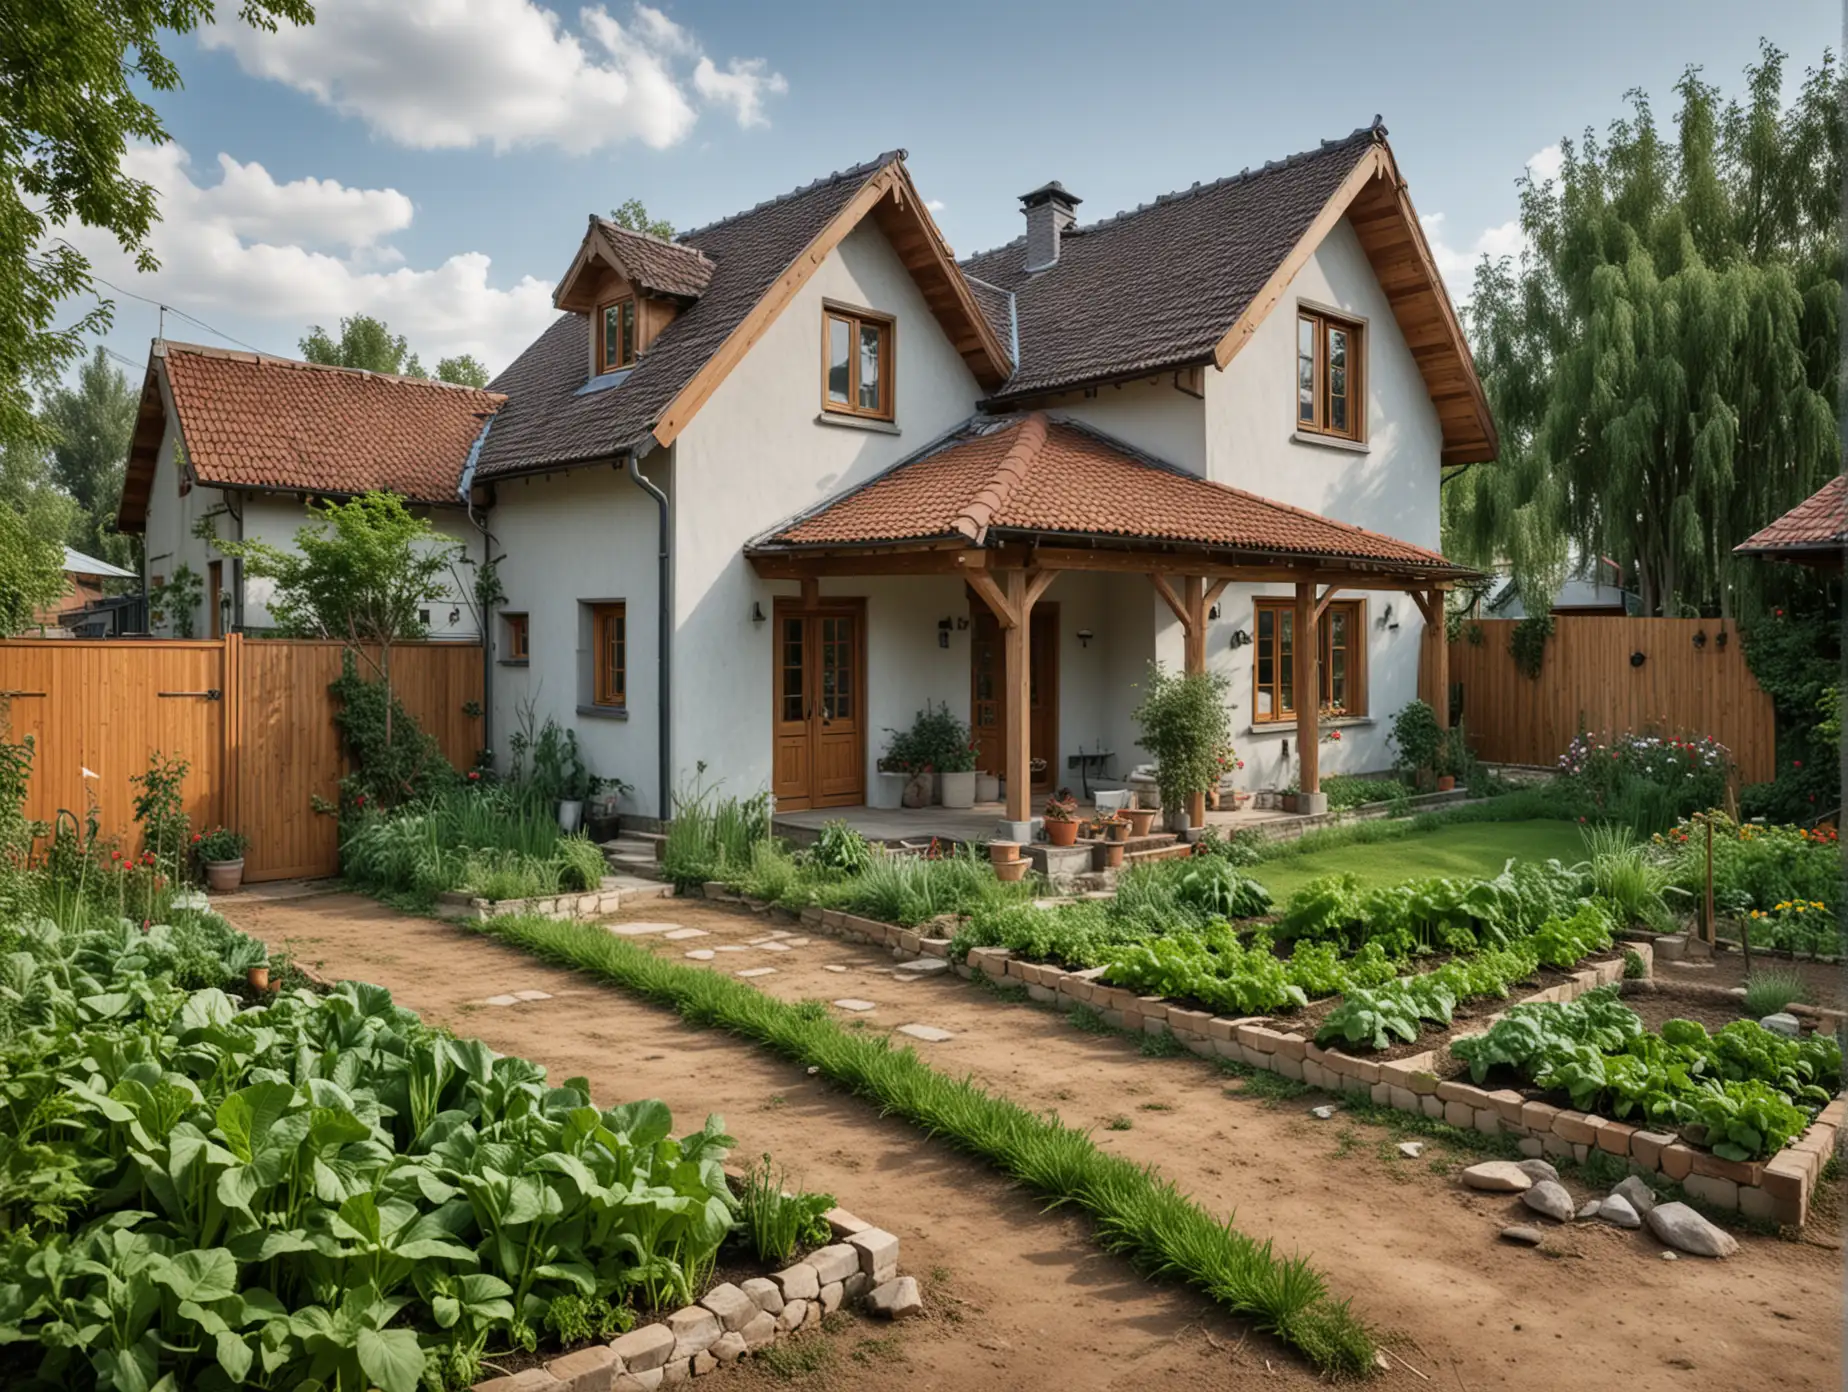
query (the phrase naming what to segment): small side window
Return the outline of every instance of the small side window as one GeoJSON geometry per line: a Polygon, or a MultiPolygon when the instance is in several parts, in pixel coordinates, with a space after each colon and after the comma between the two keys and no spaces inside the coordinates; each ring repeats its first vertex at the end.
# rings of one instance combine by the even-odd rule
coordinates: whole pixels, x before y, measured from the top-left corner
{"type": "Polygon", "coordinates": [[[635,298],[628,296],[604,306],[599,312],[598,357],[599,374],[632,366],[636,359],[637,325],[635,298]]]}
{"type": "Polygon", "coordinates": [[[893,345],[895,325],[892,319],[867,312],[831,306],[824,309],[822,406],[825,411],[889,421],[894,418],[893,345]]]}
{"type": "Polygon", "coordinates": [[[504,638],[503,661],[512,662],[525,662],[529,660],[529,624],[528,615],[524,613],[503,613],[504,638]]]}

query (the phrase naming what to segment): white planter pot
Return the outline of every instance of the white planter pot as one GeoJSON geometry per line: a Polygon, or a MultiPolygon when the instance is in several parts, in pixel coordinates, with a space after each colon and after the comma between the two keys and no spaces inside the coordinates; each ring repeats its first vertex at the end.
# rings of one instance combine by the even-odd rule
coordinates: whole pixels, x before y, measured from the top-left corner
{"type": "Polygon", "coordinates": [[[1001,780],[995,775],[978,772],[976,776],[976,789],[975,794],[977,802],[993,802],[1001,799],[1001,780]]]}
{"type": "Polygon", "coordinates": [[[868,791],[869,806],[876,809],[888,810],[901,808],[903,795],[909,774],[876,771],[870,783],[868,791]]]}
{"type": "Polygon", "coordinates": [[[968,809],[974,806],[976,798],[976,774],[974,770],[957,772],[943,772],[939,774],[942,806],[952,809],[968,809]]]}
{"type": "Polygon", "coordinates": [[[561,800],[558,804],[557,817],[559,828],[566,835],[577,831],[581,823],[584,806],[583,800],[561,800]]]}

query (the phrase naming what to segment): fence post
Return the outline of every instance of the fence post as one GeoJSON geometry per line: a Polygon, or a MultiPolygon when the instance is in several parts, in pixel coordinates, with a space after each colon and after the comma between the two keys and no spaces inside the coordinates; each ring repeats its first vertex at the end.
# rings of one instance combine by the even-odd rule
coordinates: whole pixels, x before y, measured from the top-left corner
{"type": "Polygon", "coordinates": [[[222,785],[219,798],[223,824],[237,831],[243,831],[241,801],[241,760],[243,689],[243,634],[229,631],[222,639],[221,677],[223,749],[220,774],[222,785]]]}

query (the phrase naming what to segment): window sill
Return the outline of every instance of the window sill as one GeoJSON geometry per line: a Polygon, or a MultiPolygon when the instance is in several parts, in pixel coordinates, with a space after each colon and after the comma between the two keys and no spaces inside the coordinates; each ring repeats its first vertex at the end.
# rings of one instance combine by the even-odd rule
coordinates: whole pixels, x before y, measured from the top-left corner
{"type": "MultiPolygon", "coordinates": [[[[1279,737],[1284,738],[1294,737],[1298,731],[1294,716],[1283,720],[1249,724],[1242,733],[1245,738],[1279,737]]],[[[1320,720],[1318,730],[1366,728],[1372,727],[1380,723],[1372,716],[1346,716],[1320,720]]]]}
{"type": "Polygon", "coordinates": [[[1318,447],[1362,454],[1370,453],[1370,445],[1368,441],[1362,440],[1356,441],[1299,429],[1292,432],[1292,442],[1318,447]]]}
{"type": "Polygon", "coordinates": [[[527,668],[530,664],[530,660],[525,658],[515,659],[510,658],[497,660],[497,665],[504,667],[521,668],[527,668]]]}
{"type": "Polygon", "coordinates": [[[575,712],[581,717],[610,720],[625,721],[629,719],[629,713],[626,706],[610,706],[590,704],[579,704],[575,712]]]}
{"type": "Polygon", "coordinates": [[[866,431],[897,436],[901,434],[900,428],[892,421],[841,413],[824,411],[817,414],[816,423],[821,425],[866,431]]]}

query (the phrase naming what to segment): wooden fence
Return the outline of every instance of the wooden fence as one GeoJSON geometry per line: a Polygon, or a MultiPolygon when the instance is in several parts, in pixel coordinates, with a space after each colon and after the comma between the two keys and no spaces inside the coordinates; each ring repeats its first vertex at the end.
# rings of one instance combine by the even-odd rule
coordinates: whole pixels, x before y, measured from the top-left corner
{"type": "Polygon", "coordinates": [[[1538,678],[1529,678],[1516,667],[1509,644],[1517,620],[1466,621],[1449,654],[1450,682],[1461,689],[1463,722],[1477,756],[1492,762],[1551,766],[1580,730],[1604,733],[1650,730],[1666,734],[1712,736],[1730,748],[1744,783],[1770,780],[1775,766],[1773,703],[1749,671],[1736,625],[1716,620],[1560,616],[1546,645],[1538,678]]]}
{"type": "MultiPolygon", "coordinates": [[[[333,874],[338,870],[336,822],[312,810],[315,796],[332,800],[348,767],[333,722],[334,704],[326,689],[341,671],[341,644],[315,641],[248,640],[235,633],[217,641],[145,641],[24,640],[0,642],[0,708],[14,741],[31,734],[36,745],[26,815],[49,822],[66,810],[81,820],[94,797],[104,834],[131,833],[134,789],[128,779],[144,770],[156,749],[191,764],[183,789],[194,827],[223,823],[249,836],[244,878],[253,881],[333,874]]],[[[470,713],[482,699],[482,650],[475,644],[417,644],[393,648],[393,693],[459,768],[471,763],[480,744],[481,720],[470,713]]]]}

